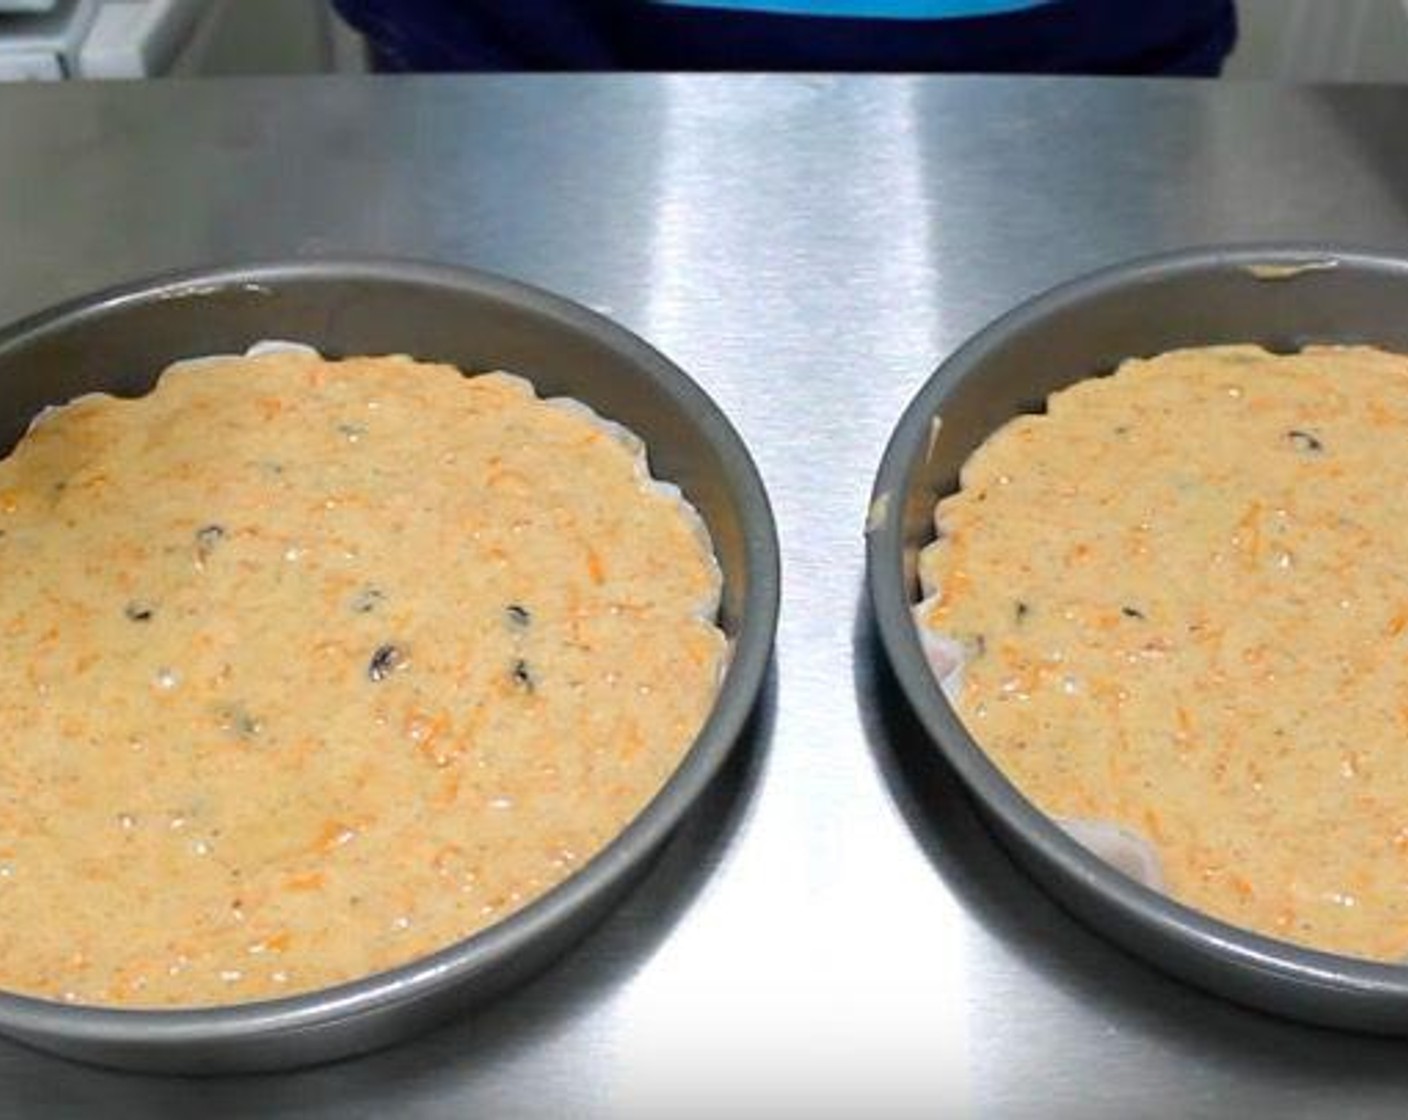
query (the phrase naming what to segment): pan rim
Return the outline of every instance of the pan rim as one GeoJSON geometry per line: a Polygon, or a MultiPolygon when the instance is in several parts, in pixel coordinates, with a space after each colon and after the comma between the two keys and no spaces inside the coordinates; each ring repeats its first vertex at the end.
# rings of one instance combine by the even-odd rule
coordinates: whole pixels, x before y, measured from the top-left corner
{"type": "MultiPolygon", "coordinates": [[[[704,440],[718,453],[742,529],[746,581],[728,663],[711,711],[678,767],[628,826],[573,874],[513,914],[436,952],[388,970],[314,991],[247,1003],[179,1008],[134,1008],[73,1005],[0,990],[0,1031],[39,1046],[52,1039],[77,1047],[138,1047],[152,1053],[197,1045],[231,1046],[338,1024],[413,1003],[511,963],[526,949],[623,882],[671,833],[706,790],[736,744],[761,695],[771,659],[780,601],[780,558],[776,525],[763,480],[742,438],[714,400],[673,361],[628,328],[570,299],[503,275],[467,266],[407,257],[331,254],[312,257],[227,262],[157,273],[68,298],[0,328],[0,356],[130,305],[206,296],[238,287],[257,295],[280,284],[324,280],[391,283],[455,291],[534,314],[588,336],[646,374],[684,410],[704,440]]],[[[239,1068],[267,1068],[266,1062],[239,1068]]]]}
{"type": "MultiPolygon", "coordinates": [[[[872,510],[884,509],[887,516],[874,518],[866,534],[867,584],[882,646],[904,694],[932,744],[986,810],[1051,869],[1038,878],[1059,880],[1084,896],[1073,905],[1085,923],[1127,948],[1136,935],[1151,934],[1160,948],[1175,947],[1224,972],[1228,967],[1280,987],[1290,984],[1336,1003],[1324,1015],[1241,994],[1221,994],[1308,1021],[1386,1032],[1408,1032],[1408,967],[1349,957],[1277,940],[1216,919],[1132,880],[1071,839],[1007,780],[961,723],[927,668],[909,610],[912,602],[904,569],[903,521],[898,509],[930,436],[930,424],[957,385],[975,375],[996,346],[1066,310],[1121,289],[1158,279],[1267,266],[1267,282],[1294,282],[1299,273],[1341,268],[1408,276],[1408,257],[1369,247],[1305,241],[1197,246],[1132,258],[1068,280],[1024,300],[980,329],[946,357],[907,405],[882,455],[871,494],[872,510]],[[1084,914],[1085,905],[1099,906],[1119,924],[1109,929],[1084,914]],[[1378,1011],[1359,1024],[1356,1013],[1372,1003],[1378,1011]],[[1384,1010],[1398,1025],[1384,1026],[1384,1010]]],[[[1222,991],[1174,962],[1154,963],[1196,984],[1222,991]]],[[[1152,950],[1134,950],[1148,959],[1152,950]]]]}

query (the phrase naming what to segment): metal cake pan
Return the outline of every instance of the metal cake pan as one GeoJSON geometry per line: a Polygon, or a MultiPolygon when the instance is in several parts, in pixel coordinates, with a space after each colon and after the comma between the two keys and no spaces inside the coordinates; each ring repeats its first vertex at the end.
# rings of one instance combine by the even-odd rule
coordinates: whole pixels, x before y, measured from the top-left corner
{"type": "Polygon", "coordinates": [[[507,919],[427,958],[360,980],[305,995],[229,1007],[152,1011],[89,1008],[0,993],[0,1033],[69,1057],[130,1069],[191,1074],[263,1070],[310,1064],[381,1047],[483,1001],[548,963],[604,915],[701,795],[734,745],[762,687],[773,642],[779,599],[779,562],[774,522],[763,485],[741,439],[709,397],[670,361],[625,329],[565,299],[485,273],[415,262],[349,259],[235,265],[155,278],[104,291],[41,313],[0,331],[0,448],[7,452],[39,409],[97,389],[131,396],[150,389],[162,367],[185,356],[240,351],[261,338],[287,338],[309,343],[329,355],[401,352],[474,370],[503,368],[530,378],[544,395],[569,394],[636,431],[648,444],[653,475],[677,483],[707,523],[723,575],[721,620],[733,651],[716,705],[681,765],[658,795],[617,839],[564,883],[507,919]]]}
{"type": "Polygon", "coordinates": [[[1332,246],[1254,246],[1189,250],[1128,263],[1064,284],[1025,303],[988,326],[947,359],[908,406],[888,446],[876,478],[867,537],[868,584],[884,647],[906,695],[933,742],[964,781],[1000,839],[1037,880],[1071,911],[1114,942],[1191,983],[1247,1005],[1316,1024],[1390,1034],[1408,1034],[1408,969],[1300,948],[1223,923],[1137,884],[1076,844],[1018,792],[969,735],[940,690],[923,656],[909,612],[919,597],[915,568],[918,550],[934,537],[932,514],[938,497],[956,490],[959,466],[990,433],[1015,414],[1037,410],[1050,393],[1075,381],[1113,370],[1120,360],[1186,346],[1244,341],[1287,350],[1312,342],[1369,343],[1408,352],[1408,258],[1332,246]]]}

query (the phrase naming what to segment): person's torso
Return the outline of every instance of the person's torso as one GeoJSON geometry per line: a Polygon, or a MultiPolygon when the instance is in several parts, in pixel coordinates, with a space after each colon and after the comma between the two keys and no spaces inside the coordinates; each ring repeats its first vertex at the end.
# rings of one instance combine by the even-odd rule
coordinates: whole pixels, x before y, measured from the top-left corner
{"type": "Polygon", "coordinates": [[[386,68],[419,70],[514,69],[993,71],[997,72],[1214,73],[1236,36],[1232,0],[980,0],[517,0],[513,4],[454,0],[335,0],[340,11],[369,38],[386,68]]]}

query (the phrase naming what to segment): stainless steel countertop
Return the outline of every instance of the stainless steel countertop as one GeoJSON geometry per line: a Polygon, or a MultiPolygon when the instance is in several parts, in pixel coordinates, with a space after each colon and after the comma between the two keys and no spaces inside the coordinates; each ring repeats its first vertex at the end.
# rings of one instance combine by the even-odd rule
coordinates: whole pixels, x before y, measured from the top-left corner
{"type": "Polygon", "coordinates": [[[0,1043],[0,1112],[104,1115],[571,1116],[995,1115],[1400,1115],[1408,1104],[1408,1043],[1296,1027],[1225,1003],[1167,979],[1080,927],[1014,868],[920,735],[882,666],[863,600],[861,535],[868,489],[884,442],[903,405],[949,349],[1012,302],[1075,273],[1147,251],[1220,240],[1329,239],[1408,249],[1408,91],[1135,81],[671,77],[294,80],[6,88],[0,102],[0,319],[127,277],[195,263],[343,250],[429,257],[506,272],[604,310],[679,360],[728,412],[755,453],[779,514],[785,595],[773,687],[738,763],[618,913],[550,971],[491,1007],[385,1053],[291,1075],[221,1081],[153,1079],[95,1071],[0,1043]]]}

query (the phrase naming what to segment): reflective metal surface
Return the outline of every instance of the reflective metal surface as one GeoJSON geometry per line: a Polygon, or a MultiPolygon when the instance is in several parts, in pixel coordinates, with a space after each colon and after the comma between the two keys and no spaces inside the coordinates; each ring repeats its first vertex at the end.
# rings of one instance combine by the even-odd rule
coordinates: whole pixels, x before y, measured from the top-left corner
{"type": "Polygon", "coordinates": [[[0,318],[131,275],[225,258],[355,251],[436,257],[503,271],[605,310],[677,360],[734,419],[768,482],[783,541],[784,599],[774,686],[757,732],[715,794],[614,916],[543,976],[491,1007],[417,1041],[365,1058],[290,1076],[198,1082],[117,1076],[0,1046],[0,1101],[5,1109],[134,1116],[186,1109],[208,1114],[708,1116],[734,1106],[747,1116],[1083,1115],[1402,1113],[1408,1090],[1402,1043],[1293,1026],[1207,997],[1136,962],[1075,923],[1008,861],[927,745],[884,668],[862,596],[862,531],[869,485],[891,425],[942,356],[993,315],[1058,279],[1127,257],[1195,242],[1284,238],[1402,246],[1408,241],[1408,91],[1057,80],[655,77],[209,83],[7,90],[0,104],[0,318]]]}

